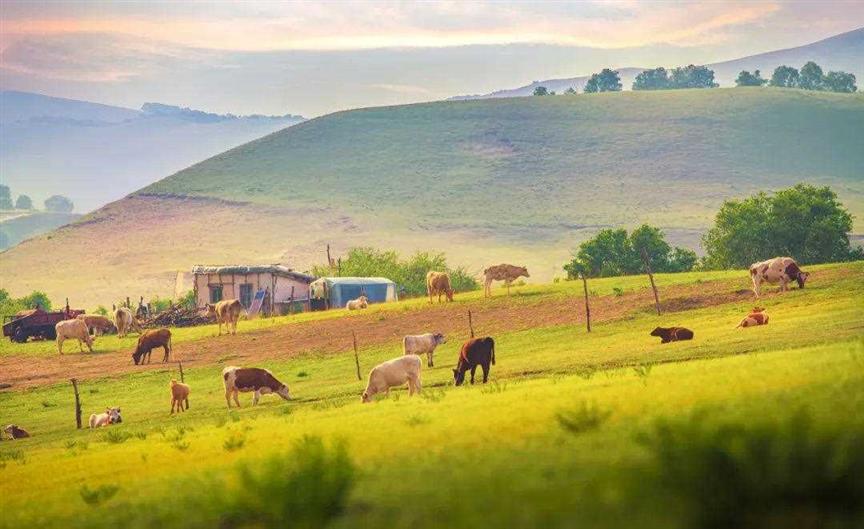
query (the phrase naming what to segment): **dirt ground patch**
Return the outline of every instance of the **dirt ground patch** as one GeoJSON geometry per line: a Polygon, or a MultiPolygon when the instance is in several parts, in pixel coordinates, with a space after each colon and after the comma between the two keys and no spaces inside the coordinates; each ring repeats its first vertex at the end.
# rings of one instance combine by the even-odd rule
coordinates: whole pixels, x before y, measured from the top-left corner
{"type": "MultiPolygon", "coordinates": [[[[419,310],[395,310],[316,321],[285,324],[274,328],[231,336],[212,337],[174,345],[174,357],[191,366],[203,366],[221,363],[229,356],[232,364],[252,364],[271,359],[286,359],[309,353],[328,355],[350,351],[352,331],[357,334],[361,348],[399,344],[403,335],[432,331],[443,332],[458,343],[468,337],[467,311],[471,309],[476,335],[486,335],[568,324],[584,324],[584,303],[581,297],[546,295],[532,299],[519,296],[437,305],[419,310]]],[[[130,358],[131,342],[129,349],[95,354],[76,353],[50,357],[10,356],[0,359],[0,378],[17,390],[64,382],[72,375],[81,380],[120,376],[144,369],[162,369],[162,364],[157,360],[147,366],[134,366],[130,358]]],[[[661,295],[663,311],[670,313],[753,299],[750,291],[740,289],[740,281],[725,280],[663,288],[661,295]]],[[[621,319],[654,310],[653,296],[648,288],[619,296],[591,297],[592,322],[598,323],[621,319]]],[[[161,358],[161,353],[157,350],[153,358],[161,358]]]]}

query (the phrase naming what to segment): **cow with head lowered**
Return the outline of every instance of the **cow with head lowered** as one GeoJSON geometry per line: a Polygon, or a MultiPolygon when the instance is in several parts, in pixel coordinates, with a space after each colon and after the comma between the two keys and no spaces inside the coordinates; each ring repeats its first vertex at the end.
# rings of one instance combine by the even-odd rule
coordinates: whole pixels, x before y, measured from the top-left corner
{"type": "Polygon", "coordinates": [[[749,270],[753,285],[753,290],[757,298],[761,293],[761,286],[763,283],[780,284],[780,292],[786,291],[790,282],[794,281],[798,283],[799,287],[803,289],[810,274],[801,270],[795,260],[790,257],[778,257],[764,261],[755,263],[751,265],[749,270]]]}
{"type": "Polygon", "coordinates": [[[225,396],[229,409],[231,405],[231,397],[239,408],[238,392],[254,392],[253,399],[253,405],[257,405],[261,395],[272,393],[278,395],[286,400],[290,400],[289,387],[277,380],[269,370],[260,368],[244,368],[232,366],[227,366],[222,373],[225,389],[225,396]]]}

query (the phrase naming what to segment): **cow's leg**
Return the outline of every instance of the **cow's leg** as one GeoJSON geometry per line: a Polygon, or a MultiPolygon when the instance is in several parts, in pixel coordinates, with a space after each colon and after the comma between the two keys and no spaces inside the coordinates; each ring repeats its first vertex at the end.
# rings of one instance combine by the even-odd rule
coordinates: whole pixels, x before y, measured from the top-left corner
{"type": "Polygon", "coordinates": [[[58,351],[61,356],[62,354],[62,348],[63,342],[64,340],[58,336],[57,341],[58,347],[58,351]]]}
{"type": "Polygon", "coordinates": [[[165,363],[169,361],[169,356],[170,350],[167,344],[163,347],[164,350],[163,363],[165,363]]]}
{"type": "Polygon", "coordinates": [[[470,383],[473,385],[475,381],[475,373],[477,366],[477,364],[475,364],[471,367],[470,372],[471,376],[470,379],[470,383]]]}
{"type": "Polygon", "coordinates": [[[261,392],[260,394],[260,390],[256,390],[253,395],[253,406],[258,404],[260,398],[261,392]]]}
{"type": "Polygon", "coordinates": [[[185,409],[188,410],[189,408],[189,401],[188,396],[185,400],[185,409]]]}
{"type": "Polygon", "coordinates": [[[429,351],[427,354],[427,363],[428,367],[433,367],[433,351],[429,351]]]}
{"type": "Polygon", "coordinates": [[[78,339],[79,348],[79,352],[83,353],[83,343],[81,339],[78,339]]]}
{"type": "Polygon", "coordinates": [[[174,414],[175,412],[175,406],[176,400],[172,395],[171,406],[171,412],[169,413],[174,414]]]}
{"type": "Polygon", "coordinates": [[[225,394],[226,402],[228,406],[229,410],[231,407],[231,390],[226,388],[225,394]]]}
{"type": "Polygon", "coordinates": [[[753,280],[753,290],[757,298],[759,298],[761,294],[760,295],[761,285],[761,281],[760,281],[755,278],[753,280]]]}
{"type": "Polygon", "coordinates": [[[483,384],[487,383],[490,364],[487,362],[481,365],[481,366],[483,373],[483,384]]]}
{"type": "Polygon", "coordinates": [[[239,409],[240,405],[238,395],[239,395],[239,391],[235,388],[233,391],[233,399],[239,409]]]}
{"type": "Polygon", "coordinates": [[[507,295],[510,296],[510,291],[511,281],[509,280],[505,280],[506,285],[507,289],[507,295]]]}

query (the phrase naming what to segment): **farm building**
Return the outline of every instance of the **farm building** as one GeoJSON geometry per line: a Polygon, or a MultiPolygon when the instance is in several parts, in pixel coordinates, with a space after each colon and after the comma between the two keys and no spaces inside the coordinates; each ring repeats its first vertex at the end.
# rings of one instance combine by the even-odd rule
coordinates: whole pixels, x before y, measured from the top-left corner
{"type": "Polygon", "coordinates": [[[378,303],[390,301],[396,301],[398,297],[396,284],[391,280],[384,278],[346,277],[324,277],[316,280],[311,284],[310,289],[313,308],[317,309],[343,307],[350,300],[355,299],[365,294],[371,303],[378,303]]]}
{"type": "Polygon", "coordinates": [[[217,266],[197,265],[192,268],[194,296],[199,307],[226,299],[238,299],[251,315],[261,311],[267,314],[282,314],[301,308],[309,310],[310,284],[316,279],[312,276],[297,272],[282,265],[233,265],[217,266]]]}

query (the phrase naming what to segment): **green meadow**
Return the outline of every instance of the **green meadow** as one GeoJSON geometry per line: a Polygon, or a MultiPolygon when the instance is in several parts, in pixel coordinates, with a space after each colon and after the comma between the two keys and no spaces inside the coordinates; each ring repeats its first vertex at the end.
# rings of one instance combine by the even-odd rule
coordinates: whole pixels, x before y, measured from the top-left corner
{"type": "MultiPolygon", "coordinates": [[[[267,361],[267,367],[291,388],[292,402],[268,395],[253,409],[250,394],[241,395],[241,409],[226,409],[220,373],[226,362],[186,368],[186,380],[192,387],[190,411],[170,416],[168,381],[178,376],[174,367],[81,382],[84,417],[107,406],[121,406],[124,423],[95,431],[75,431],[69,384],[0,393],[0,422],[26,425],[33,438],[0,443],[0,524],[5,527],[466,527],[660,527],[861,527],[864,509],[864,262],[816,267],[808,288],[766,297],[758,303],[771,315],[769,326],[737,330],[735,326],[754,303],[751,299],[660,315],[640,309],[594,327],[589,335],[581,322],[495,334],[497,359],[488,384],[454,387],[451,371],[459,351],[456,339],[436,350],[436,367],[423,369],[423,394],[411,398],[403,388],[364,406],[359,399],[370,366],[401,353],[399,343],[360,348],[364,380],[356,380],[353,355],[308,352],[291,359],[267,361]],[[657,325],[681,325],[695,330],[695,340],[662,345],[647,333],[657,325]],[[832,281],[819,281],[820,272],[831,272],[832,281]]],[[[492,303],[532,304],[567,297],[581,308],[581,282],[517,287],[509,300],[498,289],[492,303]]],[[[659,275],[658,288],[721,280],[730,293],[748,286],[745,271],[659,275]]],[[[594,297],[644,289],[644,276],[596,280],[589,284],[594,297]]],[[[241,323],[241,332],[257,332],[269,325],[290,325],[311,319],[353,317],[339,311],[241,323]]],[[[418,299],[370,308],[385,317],[389,311],[409,311],[422,318],[428,302],[418,299]]],[[[50,355],[52,344],[31,343],[26,354],[3,343],[0,355],[26,361],[29,355],[50,355]]],[[[206,339],[216,328],[177,329],[176,341],[206,339]]],[[[479,303],[480,292],[458,295],[456,303],[479,303]]],[[[116,346],[112,336],[96,342],[107,348],[116,346]]]]}

